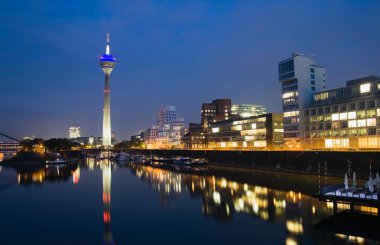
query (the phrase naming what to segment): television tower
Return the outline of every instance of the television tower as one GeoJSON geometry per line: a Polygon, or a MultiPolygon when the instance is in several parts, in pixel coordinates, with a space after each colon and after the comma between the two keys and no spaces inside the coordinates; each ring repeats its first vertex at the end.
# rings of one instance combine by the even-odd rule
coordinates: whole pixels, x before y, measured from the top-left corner
{"type": "Polygon", "coordinates": [[[116,64],[116,60],[115,59],[110,53],[109,34],[107,34],[107,36],[106,53],[101,56],[100,59],[100,65],[105,75],[104,99],[103,116],[103,130],[102,145],[105,146],[111,146],[111,128],[110,105],[110,75],[112,71],[116,64]]]}

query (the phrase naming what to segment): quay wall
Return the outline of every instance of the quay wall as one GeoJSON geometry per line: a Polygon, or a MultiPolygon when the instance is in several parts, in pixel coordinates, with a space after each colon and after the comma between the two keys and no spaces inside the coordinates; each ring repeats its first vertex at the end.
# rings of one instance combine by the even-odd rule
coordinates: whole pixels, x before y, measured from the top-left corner
{"type": "Polygon", "coordinates": [[[207,160],[208,164],[226,166],[226,167],[258,169],[285,172],[302,173],[309,174],[333,176],[344,176],[348,169],[356,172],[357,178],[368,179],[371,165],[372,174],[374,175],[380,171],[380,151],[372,152],[346,151],[232,151],[210,150],[157,150],[135,149],[129,151],[149,155],[157,155],[163,157],[172,157],[181,156],[195,158],[203,158],[207,160]]]}

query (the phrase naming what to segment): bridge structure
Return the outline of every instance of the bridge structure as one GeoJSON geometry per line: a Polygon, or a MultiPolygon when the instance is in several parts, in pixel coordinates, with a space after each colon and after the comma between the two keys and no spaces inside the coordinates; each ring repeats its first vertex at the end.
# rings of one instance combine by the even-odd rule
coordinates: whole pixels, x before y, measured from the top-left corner
{"type": "Polygon", "coordinates": [[[0,153],[13,153],[18,151],[22,149],[22,145],[20,144],[20,140],[16,139],[16,138],[0,132],[0,153]]]}

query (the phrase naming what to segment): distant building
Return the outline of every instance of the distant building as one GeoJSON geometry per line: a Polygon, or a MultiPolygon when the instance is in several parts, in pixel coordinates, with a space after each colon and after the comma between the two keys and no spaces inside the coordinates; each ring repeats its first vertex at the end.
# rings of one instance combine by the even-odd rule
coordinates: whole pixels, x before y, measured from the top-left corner
{"type": "Polygon", "coordinates": [[[98,146],[102,145],[102,137],[97,137],[92,136],[88,137],[79,137],[77,138],[77,142],[83,145],[94,146],[98,146]]]}
{"type": "Polygon", "coordinates": [[[345,82],[347,86],[321,92],[315,93],[311,105],[303,111],[305,126],[304,130],[305,140],[305,146],[312,148],[341,148],[378,149],[380,146],[380,76],[369,76],[345,82]]]}
{"type": "Polygon", "coordinates": [[[241,118],[243,118],[261,115],[267,113],[267,109],[262,105],[246,104],[236,104],[231,106],[231,114],[237,116],[241,118]]]}
{"type": "Polygon", "coordinates": [[[204,132],[201,124],[191,123],[189,123],[189,127],[188,132],[185,134],[184,139],[184,148],[187,149],[205,149],[207,148],[207,144],[204,132]]]}
{"type": "Polygon", "coordinates": [[[185,133],[185,122],[183,118],[178,118],[177,115],[176,110],[174,106],[165,106],[158,112],[157,117],[157,124],[148,129],[146,134],[147,140],[146,142],[147,148],[153,149],[160,148],[183,148],[182,139],[185,133]]]}
{"type": "Polygon", "coordinates": [[[130,142],[132,147],[137,148],[145,148],[144,140],[144,136],[146,131],[140,131],[140,133],[135,135],[132,135],[130,138],[130,142]]]}
{"type": "Polygon", "coordinates": [[[212,123],[224,120],[227,120],[231,118],[231,99],[218,99],[214,100],[210,103],[204,103],[202,104],[201,115],[201,123],[203,128],[205,129],[212,123]]]}
{"type": "Polygon", "coordinates": [[[322,91],[326,88],[325,68],[316,64],[316,62],[312,57],[302,54],[293,53],[291,58],[280,61],[278,65],[279,78],[282,88],[282,96],[284,119],[284,138],[287,146],[291,147],[294,146],[299,146],[300,140],[304,137],[302,128],[304,124],[302,116],[300,112],[301,111],[309,106],[315,93],[322,91]]]}
{"type": "Polygon", "coordinates": [[[72,126],[70,127],[69,128],[69,138],[71,139],[75,139],[79,137],[80,137],[80,127],[72,126]]]}
{"type": "Polygon", "coordinates": [[[111,145],[115,145],[117,141],[117,133],[114,131],[112,131],[111,134],[111,145]]]}
{"type": "Polygon", "coordinates": [[[283,143],[283,116],[279,113],[271,113],[247,118],[226,120],[210,124],[207,130],[208,149],[224,149],[228,150],[237,149],[272,149],[282,147],[283,143]]]}

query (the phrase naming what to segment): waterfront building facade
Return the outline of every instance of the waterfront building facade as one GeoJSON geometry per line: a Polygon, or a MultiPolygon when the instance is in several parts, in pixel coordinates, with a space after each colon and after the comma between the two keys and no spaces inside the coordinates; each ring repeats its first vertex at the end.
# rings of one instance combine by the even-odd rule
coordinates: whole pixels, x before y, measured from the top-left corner
{"type": "Polygon", "coordinates": [[[186,134],[185,123],[184,118],[178,118],[177,115],[176,110],[174,106],[165,106],[158,112],[157,117],[157,124],[152,126],[151,128],[147,130],[147,139],[146,144],[148,149],[173,148],[183,148],[182,141],[183,136],[186,134]]]}
{"type": "Polygon", "coordinates": [[[201,115],[201,123],[203,128],[205,129],[209,127],[210,123],[216,122],[224,120],[227,120],[231,118],[231,99],[218,99],[214,100],[210,103],[204,103],[202,104],[201,115]]]}
{"type": "Polygon", "coordinates": [[[80,137],[80,127],[72,126],[70,127],[69,128],[69,138],[71,139],[75,139],[79,137],[80,137]]]}
{"type": "Polygon", "coordinates": [[[315,93],[312,104],[306,109],[303,112],[305,123],[304,133],[305,137],[305,146],[313,149],[328,148],[377,149],[380,147],[380,77],[376,76],[369,76],[345,82],[346,86],[340,88],[329,90],[323,92],[315,93]]]}
{"type": "Polygon", "coordinates": [[[208,148],[211,149],[230,150],[237,149],[274,149],[281,148],[283,144],[283,115],[279,113],[269,113],[267,114],[245,118],[237,119],[233,119],[212,123],[211,123],[206,132],[207,134],[208,148]]]}
{"type": "Polygon", "coordinates": [[[316,61],[311,57],[303,54],[293,53],[291,58],[280,61],[278,65],[279,78],[282,88],[282,105],[284,116],[284,138],[286,146],[291,147],[300,146],[300,140],[306,136],[301,133],[305,132],[302,128],[304,124],[301,112],[304,108],[308,108],[312,100],[314,93],[322,91],[326,88],[325,68],[316,64],[316,61]]]}
{"type": "Polygon", "coordinates": [[[231,106],[231,115],[242,118],[244,118],[261,115],[267,113],[267,109],[262,105],[246,104],[235,104],[231,106]]]}
{"type": "Polygon", "coordinates": [[[184,148],[187,149],[195,149],[193,150],[200,149],[207,149],[207,144],[205,134],[201,124],[191,123],[189,123],[189,126],[188,131],[185,135],[183,140],[184,142],[184,148]]]}

